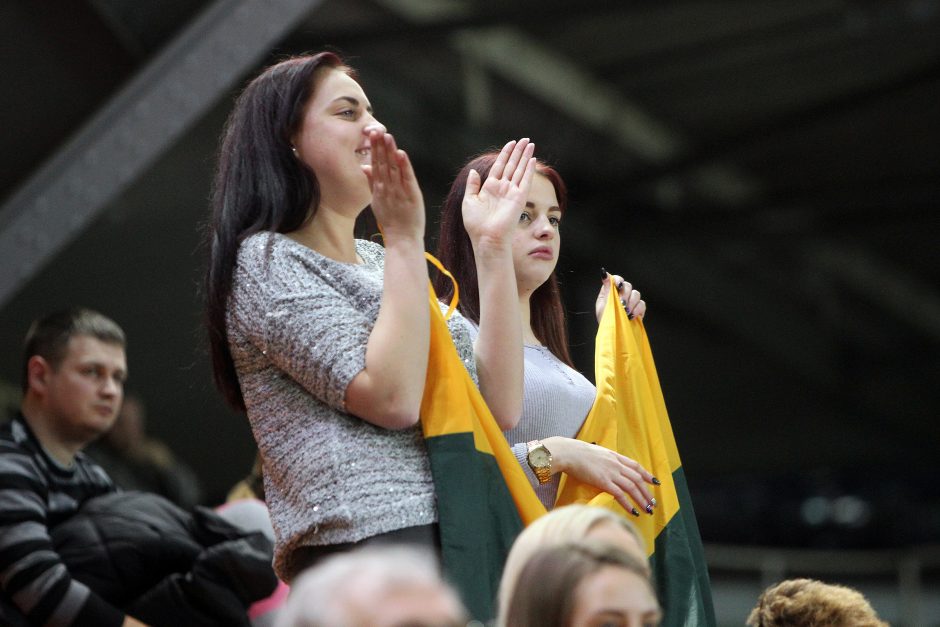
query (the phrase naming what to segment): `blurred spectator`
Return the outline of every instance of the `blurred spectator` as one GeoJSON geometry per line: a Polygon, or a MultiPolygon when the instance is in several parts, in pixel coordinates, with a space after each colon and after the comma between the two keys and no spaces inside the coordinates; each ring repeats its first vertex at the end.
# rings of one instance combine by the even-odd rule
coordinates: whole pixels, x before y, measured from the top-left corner
{"type": "Polygon", "coordinates": [[[649,568],[644,541],[631,521],[605,508],[585,505],[570,505],[555,508],[532,523],[517,537],[507,558],[499,588],[498,623],[506,625],[508,605],[517,585],[532,585],[521,577],[521,571],[532,555],[545,547],[588,539],[607,542],[625,552],[633,554],[643,564],[648,576],[649,568]]]}
{"type": "Polygon", "coordinates": [[[871,605],[860,592],[844,586],[829,584],[810,579],[793,579],[784,581],[767,588],[759,597],[757,606],[752,610],[746,624],[751,627],[888,627],[888,623],[880,620],[871,605]]]}
{"type": "Polygon", "coordinates": [[[188,511],[201,500],[201,489],[197,478],[190,468],[180,461],[164,443],[146,434],[146,409],[140,397],[129,393],[125,398],[113,427],[98,441],[88,448],[88,455],[104,468],[115,483],[123,489],[152,492],[163,496],[188,511]]]}
{"type": "Polygon", "coordinates": [[[258,499],[265,502],[264,481],[260,455],[256,455],[252,468],[248,475],[233,486],[229,492],[226,499],[228,503],[240,499],[258,499]]]}
{"type": "Polygon", "coordinates": [[[351,552],[333,555],[301,574],[294,582],[287,604],[276,623],[276,627],[461,627],[467,624],[466,614],[455,592],[441,578],[436,560],[429,551],[413,547],[389,545],[371,545],[351,552]]]}
{"type": "MultiPolygon", "coordinates": [[[[251,470],[248,476],[240,481],[229,491],[226,503],[215,509],[223,519],[246,531],[260,531],[273,543],[275,539],[269,511],[264,501],[264,493],[260,457],[257,455],[251,470]]],[[[267,627],[274,625],[288,596],[289,588],[285,582],[279,580],[277,588],[270,596],[255,603],[249,608],[248,613],[253,627],[267,627]]],[[[274,574],[272,565],[270,573],[274,574]]]]}
{"type": "Polygon", "coordinates": [[[661,623],[661,611],[649,577],[649,570],[645,560],[614,545],[591,540],[583,540],[579,542],[544,547],[535,551],[524,564],[512,596],[508,601],[507,617],[503,625],[515,627],[586,627],[600,625],[652,626],[661,623]]]}

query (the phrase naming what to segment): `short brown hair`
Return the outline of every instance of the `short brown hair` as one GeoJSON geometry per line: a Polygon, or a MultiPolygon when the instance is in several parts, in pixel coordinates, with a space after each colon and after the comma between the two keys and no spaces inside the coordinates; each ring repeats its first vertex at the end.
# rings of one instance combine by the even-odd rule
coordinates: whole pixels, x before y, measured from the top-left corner
{"type": "Polygon", "coordinates": [[[839,585],[829,584],[811,579],[799,578],[780,582],[766,589],[759,597],[758,604],[751,612],[746,623],[751,627],[808,627],[818,625],[837,627],[888,627],[888,623],[882,621],[862,594],[854,589],[839,585]]]}
{"type": "Polygon", "coordinates": [[[28,362],[33,355],[41,356],[54,368],[58,367],[65,355],[67,345],[72,337],[82,335],[92,337],[100,341],[126,348],[126,337],[120,326],[111,319],[96,311],[85,308],[72,308],[55,312],[34,321],[30,326],[25,339],[21,375],[22,390],[26,392],[28,385],[28,362]]]}

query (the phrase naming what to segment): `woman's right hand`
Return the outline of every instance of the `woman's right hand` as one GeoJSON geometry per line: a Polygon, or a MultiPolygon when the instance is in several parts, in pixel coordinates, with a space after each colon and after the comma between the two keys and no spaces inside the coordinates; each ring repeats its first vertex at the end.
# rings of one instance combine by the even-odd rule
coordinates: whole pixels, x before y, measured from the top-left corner
{"type": "Polygon", "coordinates": [[[657,485],[658,480],[637,462],[612,450],[576,439],[556,436],[541,440],[552,456],[552,471],[564,472],[580,481],[612,495],[625,510],[637,516],[642,510],[651,515],[656,502],[646,485],[657,485]],[[634,501],[636,505],[630,502],[627,495],[634,501]]]}
{"type": "Polygon", "coordinates": [[[385,237],[399,235],[423,240],[426,220],[423,197],[410,161],[405,151],[398,149],[392,135],[374,128],[369,134],[371,158],[371,164],[361,166],[368,178],[372,189],[372,209],[385,237]]]}
{"type": "Polygon", "coordinates": [[[516,141],[510,141],[504,146],[489,172],[486,181],[481,183],[480,174],[472,169],[467,180],[462,208],[464,226],[476,251],[495,250],[501,252],[510,252],[512,236],[520,214],[524,210],[535,169],[534,146],[527,137],[516,141]]]}

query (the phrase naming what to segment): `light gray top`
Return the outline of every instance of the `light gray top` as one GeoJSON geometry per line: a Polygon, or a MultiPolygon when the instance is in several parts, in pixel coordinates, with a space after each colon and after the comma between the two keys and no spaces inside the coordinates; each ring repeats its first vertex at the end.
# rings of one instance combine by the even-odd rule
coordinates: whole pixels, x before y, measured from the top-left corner
{"type": "MultiPolygon", "coordinates": [[[[346,264],[328,258],[280,234],[265,232],[248,237],[239,248],[227,318],[229,342],[253,433],[263,461],[266,499],[276,537],[274,568],[283,579],[289,571],[290,554],[298,547],[353,542],[397,529],[434,523],[437,519],[433,482],[420,426],[398,431],[383,429],[343,411],[347,384],[365,367],[366,344],[378,314],[383,286],[384,248],[360,239],[355,244],[364,264],[346,264]]],[[[450,325],[459,354],[476,381],[469,333],[455,313],[450,325]]]]}
{"type": "MultiPolygon", "coordinates": [[[[547,347],[527,344],[524,348],[524,391],[522,415],[515,428],[504,432],[514,454],[525,472],[539,499],[549,510],[553,508],[561,475],[557,473],[549,481],[541,486],[527,462],[527,442],[534,440],[540,440],[552,436],[575,437],[592,407],[596,394],[595,386],[582,375],[557,358],[547,347]]],[[[475,340],[478,329],[467,321],[475,340]]]]}

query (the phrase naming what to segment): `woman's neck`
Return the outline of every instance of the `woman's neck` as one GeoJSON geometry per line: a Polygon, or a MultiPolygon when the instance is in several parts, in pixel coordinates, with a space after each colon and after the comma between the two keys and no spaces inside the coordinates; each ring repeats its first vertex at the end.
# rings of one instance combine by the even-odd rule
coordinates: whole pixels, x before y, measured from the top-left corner
{"type": "Polygon", "coordinates": [[[324,256],[340,262],[356,264],[360,262],[356,249],[354,236],[355,220],[348,217],[325,206],[321,206],[314,215],[312,219],[305,223],[301,228],[286,234],[290,238],[314,250],[324,256]]]}
{"type": "Polygon", "coordinates": [[[530,298],[531,294],[520,294],[519,299],[519,307],[522,325],[524,343],[528,345],[541,345],[541,343],[533,332],[531,324],[531,317],[530,298]]]}

